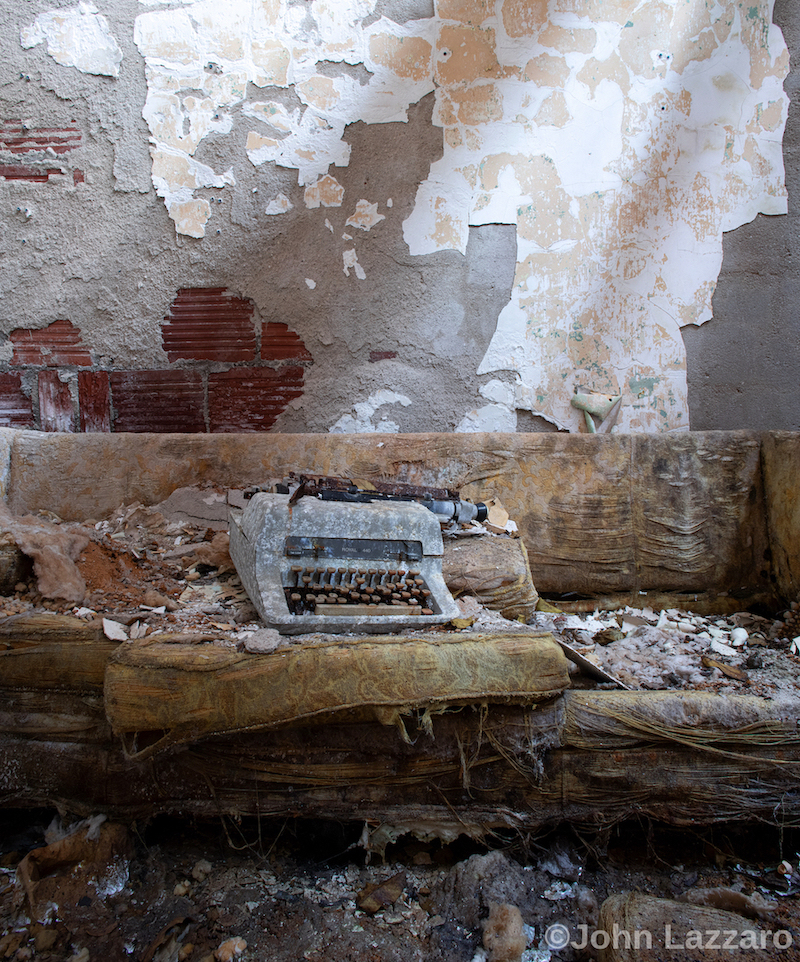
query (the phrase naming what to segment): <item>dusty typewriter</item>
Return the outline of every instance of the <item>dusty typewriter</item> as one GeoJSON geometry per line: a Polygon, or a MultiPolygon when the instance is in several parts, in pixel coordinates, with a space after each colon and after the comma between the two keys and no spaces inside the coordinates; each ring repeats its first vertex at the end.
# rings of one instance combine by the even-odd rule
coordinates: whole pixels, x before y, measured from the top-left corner
{"type": "Polygon", "coordinates": [[[442,577],[442,522],[485,518],[485,507],[460,500],[451,490],[393,484],[375,485],[366,491],[346,479],[302,476],[272,490],[250,489],[245,508],[230,510],[230,553],[242,582],[264,623],[285,634],[360,631],[376,633],[443,624],[460,613],[442,577]]]}

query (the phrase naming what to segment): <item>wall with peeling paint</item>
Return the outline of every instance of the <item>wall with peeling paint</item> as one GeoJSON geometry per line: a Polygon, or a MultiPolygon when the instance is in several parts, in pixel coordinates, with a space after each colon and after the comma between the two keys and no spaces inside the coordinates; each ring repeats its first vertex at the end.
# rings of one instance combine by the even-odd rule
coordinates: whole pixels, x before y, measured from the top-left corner
{"type": "Polygon", "coordinates": [[[800,255],[800,70],[800,18],[795,0],[776,0],[774,18],[787,41],[793,68],[784,85],[791,102],[784,143],[788,213],[785,217],[760,217],[724,236],[724,260],[712,304],[714,318],[700,327],[683,328],[687,354],[689,408],[692,428],[699,430],[743,428],[800,430],[800,255]]]}
{"type": "MultiPolygon", "coordinates": [[[[0,0],[0,215],[5,223],[0,286],[0,422],[49,430],[279,431],[586,430],[584,415],[569,403],[576,387],[624,397],[616,431],[746,427],[798,429],[797,327],[791,258],[796,220],[786,202],[782,142],[793,81],[785,42],[800,51],[800,36],[786,0],[762,0],[310,0],[98,0],[80,3],[0,0]]],[[[786,177],[790,197],[797,180],[797,125],[789,118],[786,177]]]]}

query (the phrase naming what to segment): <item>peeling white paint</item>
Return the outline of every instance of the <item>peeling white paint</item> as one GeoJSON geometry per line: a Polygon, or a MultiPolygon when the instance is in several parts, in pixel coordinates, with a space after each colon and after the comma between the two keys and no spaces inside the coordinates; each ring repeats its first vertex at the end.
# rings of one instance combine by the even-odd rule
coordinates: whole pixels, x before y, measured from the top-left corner
{"type": "Polygon", "coordinates": [[[331,175],[325,175],[304,190],[304,202],[307,209],[314,209],[322,206],[331,208],[341,206],[344,194],[344,187],[331,175]]]}
{"type": "Polygon", "coordinates": [[[490,404],[466,413],[455,430],[458,433],[501,432],[515,432],[517,424],[516,412],[504,404],[490,404]]]}
{"type": "Polygon", "coordinates": [[[412,403],[408,397],[390,390],[384,389],[369,396],[366,401],[359,402],[353,405],[353,413],[344,415],[329,429],[329,433],[398,433],[400,429],[398,424],[390,419],[385,413],[375,424],[374,419],[379,408],[393,404],[400,404],[407,407],[412,403]]]}
{"type": "Polygon", "coordinates": [[[350,249],[342,252],[343,260],[343,270],[346,276],[350,277],[350,270],[354,270],[357,278],[363,281],[367,276],[363,268],[359,263],[355,249],[350,249]]]}
{"type": "Polygon", "coordinates": [[[153,162],[153,181],[157,194],[164,199],[171,218],[181,226],[181,233],[195,237],[203,237],[211,209],[207,199],[194,197],[194,190],[201,188],[219,188],[236,184],[232,169],[219,176],[210,168],[179,150],[163,147],[150,149],[153,162]]]}
{"type": "Polygon", "coordinates": [[[514,387],[510,384],[493,379],[479,389],[480,395],[488,400],[504,405],[510,408],[514,405],[515,399],[515,392],[514,387]]]}
{"type": "Polygon", "coordinates": [[[46,41],[48,55],[61,65],[75,67],[80,71],[88,74],[118,77],[123,54],[111,31],[107,18],[99,14],[97,7],[88,2],[82,2],[75,8],[53,10],[40,14],[32,24],[21,31],[21,44],[26,50],[46,41]]]}
{"type": "Polygon", "coordinates": [[[346,225],[356,227],[368,231],[379,222],[385,220],[385,215],[378,213],[378,207],[377,203],[371,203],[364,199],[360,199],[357,203],[355,212],[345,221],[346,225]]]}
{"type": "MultiPolygon", "coordinates": [[[[430,19],[399,25],[385,18],[364,29],[363,22],[373,14],[377,0],[319,0],[299,7],[284,0],[230,0],[222,5],[213,0],[188,0],[172,9],[161,9],[139,14],[134,37],[148,67],[148,102],[144,113],[157,144],[183,145],[191,151],[213,128],[194,116],[202,105],[210,117],[221,124],[246,97],[247,85],[292,87],[307,109],[293,111],[274,101],[246,102],[242,113],[265,124],[265,131],[250,131],[246,151],[254,166],[270,163],[297,170],[300,186],[312,184],[327,174],[330,166],[347,166],[351,147],[342,139],[346,125],[353,122],[382,123],[407,120],[407,109],[435,87],[427,65],[421,70],[416,63],[400,77],[391,65],[392,45],[407,43],[418,60],[419,52],[432,49],[434,27],[430,19]],[[333,78],[319,72],[319,63],[365,64],[371,75],[365,87],[347,75],[333,78]],[[182,130],[187,112],[186,100],[180,102],[180,90],[201,90],[204,96],[188,107],[194,140],[188,144],[182,130]]],[[[176,220],[176,230],[183,232],[183,224],[176,220]]]]}
{"type": "Polygon", "coordinates": [[[276,215],[286,213],[294,207],[287,196],[281,192],[276,195],[269,203],[264,212],[269,215],[276,215]]]}
{"type": "MultiPolygon", "coordinates": [[[[636,3],[523,3],[519,0],[438,0],[436,16],[400,24],[383,17],[369,24],[377,0],[316,0],[301,4],[280,0],[190,0],[138,16],[135,38],[148,67],[148,99],[144,112],[154,140],[154,178],[179,232],[201,237],[210,208],[195,196],[190,167],[173,162],[179,153],[187,160],[208,135],[224,136],[236,109],[254,121],[245,148],[253,165],[270,163],[296,170],[307,208],[342,206],[344,190],[329,170],[351,162],[344,134],[347,124],[403,121],[411,104],[435,91],[434,123],[443,129],[444,152],[418,187],[414,209],[402,227],[411,254],[466,250],[470,226],[508,223],[517,227],[517,262],[512,294],[477,373],[512,372],[517,376],[513,402],[496,401],[464,417],[470,423],[509,423],[524,408],[570,430],[582,430],[581,416],[569,403],[576,382],[624,397],[618,431],[688,430],[685,357],[680,328],[708,320],[721,261],[722,233],[757,216],[786,212],[781,141],[789,102],[781,86],[789,68],[786,46],[772,19],[773,0],[755,0],[743,6],[733,0],[640,0],[636,3]],[[304,107],[291,109],[273,99],[247,100],[248,85],[291,89],[304,107]],[[331,63],[364,67],[359,78],[325,69],[331,63]]],[[[366,230],[378,223],[377,206],[361,199],[346,224],[366,230]]],[[[354,250],[343,252],[344,273],[365,279],[354,250]]],[[[226,177],[209,172],[200,182],[226,177]]]]}

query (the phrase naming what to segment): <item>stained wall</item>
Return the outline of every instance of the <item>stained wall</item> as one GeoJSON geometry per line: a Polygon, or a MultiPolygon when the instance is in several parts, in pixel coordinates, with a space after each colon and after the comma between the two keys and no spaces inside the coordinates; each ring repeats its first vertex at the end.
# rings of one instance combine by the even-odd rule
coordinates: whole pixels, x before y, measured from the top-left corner
{"type": "MultiPolygon", "coordinates": [[[[791,255],[795,218],[784,187],[783,139],[793,81],[785,41],[800,43],[788,0],[758,1],[706,0],[262,0],[69,3],[1,0],[0,22],[0,213],[4,226],[0,288],[0,423],[56,431],[301,431],[586,430],[584,416],[569,403],[576,386],[623,398],[617,430],[658,432],[710,427],[798,428],[795,312],[791,255]]],[[[796,185],[795,125],[790,114],[786,142],[788,198],[796,185]]]]}

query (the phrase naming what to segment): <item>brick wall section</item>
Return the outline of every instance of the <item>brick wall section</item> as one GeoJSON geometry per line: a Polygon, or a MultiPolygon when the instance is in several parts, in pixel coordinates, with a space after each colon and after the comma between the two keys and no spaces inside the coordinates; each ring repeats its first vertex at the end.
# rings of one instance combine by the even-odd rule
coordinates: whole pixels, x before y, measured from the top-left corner
{"type": "Polygon", "coordinates": [[[34,418],[32,402],[30,397],[25,395],[22,389],[21,377],[20,373],[0,373],[0,426],[22,429],[34,428],[34,418]]]}
{"type": "Polygon", "coordinates": [[[82,134],[75,120],[65,127],[29,127],[19,119],[8,119],[0,123],[0,150],[12,153],[25,153],[51,151],[56,154],[63,154],[81,145],[82,141],[82,134]]]}
{"type": "Polygon", "coordinates": [[[214,361],[227,363],[252,362],[256,356],[256,339],[253,319],[254,303],[248,299],[238,298],[223,288],[189,288],[179,291],[171,306],[162,328],[163,346],[170,362],[182,359],[214,361]]]}
{"type": "MultiPolygon", "coordinates": [[[[28,126],[18,119],[5,119],[0,124],[0,153],[25,155],[28,164],[0,164],[0,178],[9,181],[25,181],[35,183],[46,183],[53,177],[69,174],[70,166],[52,167],[53,157],[64,158],[67,153],[82,145],[83,136],[75,121],[63,127],[36,127],[28,126]]],[[[79,170],[72,170],[72,185],[84,182],[84,173],[79,170]]]]}
{"type": "Polygon", "coordinates": [[[262,359],[268,361],[290,361],[295,363],[313,360],[300,337],[295,332],[290,331],[287,324],[280,322],[267,322],[262,325],[261,352],[262,359]]]}
{"type": "Polygon", "coordinates": [[[80,432],[101,433],[107,433],[111,431],[111,414],[110,381],[108,371],[81,371],[78,375],[79,417],[79,428],[80,432]]]}
{"type": "Polygon", "coordinates": [[[38,378],[39,412],[40,425],[42,430],[52,432],[74,432],[74,406],[70,383],[61,380],[58,371],[48,369],[40,372],[38,378]]]}
{"type": "Polygon", "coordinates": [[[64,174],[64,171],[60,168],[38,168],[22,165],[6,165],[0,164],[0,178],[9,181],[25,181],[35,183],[46,183],[51,177],[64,174]]]}
{"type": "Polygon", "coordinates": [[[37,330],[17,328],[8,336],[14,347],[14,351],[11,363],[14,366],[58,366],[72,365],[89,367],[92,362],[90,353],[87,347],[81,343],[81,331],[68,320],[57,320],[45,328],[37,330]]]}
{"type": "Polygon", "coordinates": [[[291,400],[301,396],[303,392],[304,368],[297,366],[284,366],[275,370],[268,368],[235,368],[225,372],[210,373],[208,387],[209,425],[211,433],[224,432],[244,432],[269,430],[291,400]]]}
{"type": "Polygon", "coordinates": [[[110,387],[114,410],[113,431],[118,432],[179,433],[202,433],[206,431],[204,412],[205,402],[205,391],[201,372],[188,370],[143,371],[110,372],[110,387]]]}
{"type": "Polygon", "coordinates": [[[9,336],[14,353],[6,366],[19,369],[0,374],[0,426],[35,428],[49,431],[183,433],[268,431],[289,403],[302,396],[306,366],[314,360],[300,337],[283,322],[264,322],[260,330],[260,353],[258,347],[255,304],[222,288],[185,288],[179,291],[162,326],[162,342],[170,363],[177,366],[155,370],[100,370],[93,366],[90,347],[84,343],[80,329],[64,318],[39,329],[16,328],[9,336]],[[38,407],[32,404],[27,391],[38,397],[38,407]]]}

